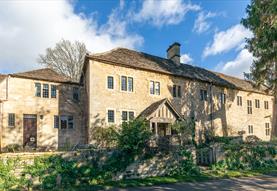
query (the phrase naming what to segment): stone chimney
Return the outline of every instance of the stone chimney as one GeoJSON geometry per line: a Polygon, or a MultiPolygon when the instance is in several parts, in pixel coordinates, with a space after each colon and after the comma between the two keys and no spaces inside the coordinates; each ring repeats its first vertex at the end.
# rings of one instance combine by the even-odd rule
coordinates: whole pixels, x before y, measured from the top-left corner
{"type": "Polygon", "coordinates": [[[181,45],[179,43],[175,42],[172,45],[171,44],[167,50],[167,58],[173,61],[175,64],[180,65],[180,47],[181,45]]]}

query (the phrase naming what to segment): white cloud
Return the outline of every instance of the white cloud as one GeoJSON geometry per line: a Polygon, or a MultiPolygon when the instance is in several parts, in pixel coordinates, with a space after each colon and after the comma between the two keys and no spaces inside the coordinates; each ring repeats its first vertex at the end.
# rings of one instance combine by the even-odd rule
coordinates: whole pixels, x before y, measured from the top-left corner
{"type": "Polygon", "coordinates": [[[184,54],[182,55],[181,55],[180,59],[181,63],[188,64],[190,64],[193,60],[190,56],[189,54],[184,54]]]}
{"type": "MultiPolygon", "coordinates": [[[[0,72],[15,72],[32,69],[39,67],[36,61],[39,53],[44,53],[46,48],[52,47],[63,38],[69,40],[78,40],[85,43],[89,51],[94,52],[101,52],[119,46],[135,48],[143,43],[143,38],[135,34],[129,34],[126,30],[126,24],[124,21],[116,19],[118,15],[118,11],[114,10],[109,18],[108,23],[100,27],[94,17],[89,18],[81,14],[74,13],[74,5],[71,1],[61,0],[59,1],[0,1],[0,50],[1,54],[0,59],[0,72]],[[116,23],[116,25],[111,25],[111,23],[116,23]]],[[[122,2],[120,6],[124,6],[122,2]]]]}
{"type": "Polygon", "coordinates": [[[200,34],[201,33],[205,32],[206,31],[211,27],[211,23],[207,21],[210,18],[212,18],[216,16],[216,13],[210,12],[209,11],[206,15],[203,11],[199,13],[197,18],[194,24],[193,31],[194,31],[200,34]]]}
{"type": "Polygon", "coordinates": [[[213,38],[213,42],[205,47],[203,54],[203,57],[206,57],[212,55],[216,55],[221,53],[226,52],[234,48],[238,48],[239,47],[244,43],[245,43],[245,38],[247,37],[251,37],[252,35],[252,33],[241,25],[242,24],[239,24],[235,25],[225,31],[216,32],[213,38]]]}
{"type": "Polygon", "coordinates": [[[187,12],[192,11],[197,11],[201,9],[200,6],[193,4],[189,3],[187,4],[185,3],[181,0],[161,0],[163,1],[155,0],[146,0],[148,1],[143,1],[142,9],[137,13],[134,14],[134,20],[137,21],[141,22],[146,21],[152,23],[156,26],[160,26],[180,23],[184,18],[187,12]]]}
{"type": "Polygon", "coordinates": [[[219,64],[216,68],[217,71],[227,74],[243,78],[243,73],[245,72],[249,72],[250,70],[250,66],[251,66],[254,59],[253,55],[246,49],[242,49],[234,60],[226,62],[225,64],[223,63],[219,64]]]}

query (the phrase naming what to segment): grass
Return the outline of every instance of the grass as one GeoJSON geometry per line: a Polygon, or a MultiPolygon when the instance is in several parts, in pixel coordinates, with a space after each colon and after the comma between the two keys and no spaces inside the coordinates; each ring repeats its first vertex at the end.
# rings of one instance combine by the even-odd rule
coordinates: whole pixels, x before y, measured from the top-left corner
{"type": "Polygon", "coordinates": [[[116,181],[107,182],[102,185],[103,186],[107,188],[114,187],[119,187],[123,188],[130,187],[153,186],[153,185],[170,184],[188,182],[196,182],[214,180],[226,178],[248,177],[253,176],[257,176],[265,174],[277,174],[277,169],[261,169],[263,170],[248,171],[244,170],[244,171],[219,171],[206,170],[201,172],[201,175],[197,176],[187,176],[157,177],[152,177],[141,179],[135,179],[116,181]]]}

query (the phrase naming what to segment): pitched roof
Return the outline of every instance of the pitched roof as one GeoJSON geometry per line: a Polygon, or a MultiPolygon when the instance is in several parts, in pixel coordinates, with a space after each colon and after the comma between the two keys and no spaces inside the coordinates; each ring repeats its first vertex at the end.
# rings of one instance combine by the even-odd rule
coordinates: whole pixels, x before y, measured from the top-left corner
{"type": "Polygon", "coordinates": [[[161,106],[165,104],[166,104],[170,107],[177,117],[177,118],[181,118],[181,114],[179,113],[178,112],[170,102],[167,98],[165,98],[159,101],[155,102],[148,107],[143,111],[142,111],[138,117],[139,118],[146,118],[148,117],[157,110],[161,106]]]}
{"type": "Polygon", "coordinates": [[[186,64],[177,65],[171,60],[159,57],[145,53],[132,50],[124,48],[117,48],[110,51],[104,53],[88,55],[87,58],[98,61],[110,64],[121,65],[127,67],[129,67],[167,74],[205,82],[212,83],[216,85],[237,89],[254,92],[261,93],[265,93],[264,89],[259,89],[253,86],[252,82],[219,73],[207,70],[199,67],[186,64]]]}
{"type": "Polygon", "coordinates": [[[42,69],[35,70],[19,73],[15,73],[10,75],[13,77],[24,78],[38,80],[42,80],[54,82],[61,83],[75,83],[73,82],[72,82],[66,77],[60,74],[59,74],[53,70],[49,68],[46,68],[42,69]]]}

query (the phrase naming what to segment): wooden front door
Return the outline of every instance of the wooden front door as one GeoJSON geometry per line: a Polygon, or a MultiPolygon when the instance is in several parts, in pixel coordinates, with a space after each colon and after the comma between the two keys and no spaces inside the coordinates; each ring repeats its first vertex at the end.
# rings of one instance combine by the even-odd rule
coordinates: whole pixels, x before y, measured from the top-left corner
{"type": "Polygon", "coordinates": [[[24,127],[23,128],[23,146],[26,147],[34,147],[34,149],[37,145],[37,116],[35,115],[24,115],[23,118],[24,127]]]}

